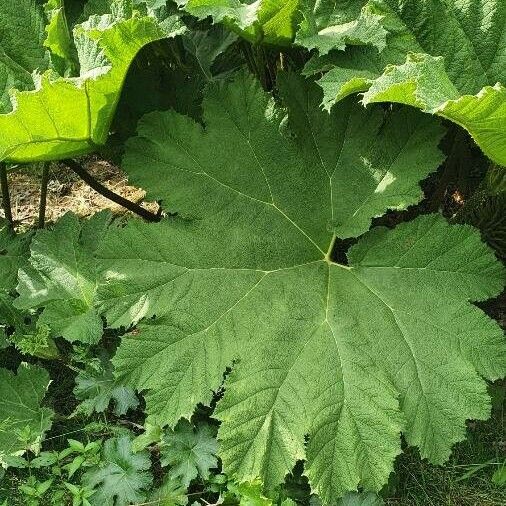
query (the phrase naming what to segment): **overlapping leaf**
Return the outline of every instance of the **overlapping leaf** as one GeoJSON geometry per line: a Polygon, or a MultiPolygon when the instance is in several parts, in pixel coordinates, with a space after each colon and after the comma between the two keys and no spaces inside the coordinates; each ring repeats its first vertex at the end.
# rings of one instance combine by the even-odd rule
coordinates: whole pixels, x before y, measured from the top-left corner
{"type": "Polygon", "coordinates": [[[67,214],[57,223],[52,231],[44,230],[37,233],[31,244],[30,263],[20,269],[18,291],[20,295],[15,302],[16,307],[24,309],[44,308],[38,323],[49,325],[54,336],[62,336],[71,342],[77,340],[89,343],[96,343],[101,338],[103,325],[100,317],[95,310],[94,305],[97,283],[97,271],[93,254],[110,217],[107,213],[100,213],[81,225],[75,215],[67,214]]]}
{"type": "Polygon", "coordinates": [[[50,49],[52,55],[57,61],[63,74],[69,73],[74,74],[78,65],[76,50],[70,27],[65,12],[65,6],[63,0],[48,0],[45,5],[45,9],[48,19],[46,30],[47,35],[43,45],[50,49]]]}
{"type": "Polygon", "coordinates": [[[146,497],[146,491],[151,484],[153,479],[149,470],[151,466],[149,455],[147,451],[133,453],[131,446],[131,440],[127,435],[107,440],[104,445],[101,465],[92,468],[83,475],[83,484],[95,490],[89,501],[95,506],[127,506],[133,503],[139,503],[144,501],[146,497]]]}
{"type": "Polygon", "coordinates": [[[97,367],[88,366],[76,376],[76,385],[74,389],[74,393],[77,399],[81,401],[76,410],[77,413],[83,413],[89,416],[94,412],[101,413],[105,411],[113,401],[114,407],[114,413],[119,416],[126,414],[129,409],[134,409],[138,406],[139,402],[132,388],[118,383],[114,378],[112,365],[109,360],[103,359],[97,367]]]}
{"type": "MultiPolygon", "coordinates": [[[[325,44],[306,44],[308,48],[317,47],[323,56],[332,47],[342,48],[344,42],[351,46],[348,51],[315,58],[306,67],[306,73],[329,71],[319,80],[324,92],[324,103],[327,108],[348,94],[368,90],[364,97],[364,104],[382,101],[401,102],[444,117],[466,128],[485,153],[499,164],[506,165],[506,90],[504,86],[506,79],[505,67],[502,63],[506,54],[506,43],[504,37],[506,26],[506,4],[499,0],[480,0],[476,2],[435,0],[375,0],[367,2],[350,2],[358,8],[366,3],[365,9],[346,25],[337,24],[332,16],[321,26],[316,36],[322,38],[321,31],[325,36],[325,44]],[[357,30],[362,37],[352,39],[357,30]],[[385,29],[388,34],[383,48],[385,29]],[[370,31],[363,28],[364,22],[370,31]],[[366,18],[372,22],[367,26],[366,18]],[[371,21],[374,16],[378,23],[371,21]]],[[[317,3],[319,9],[330,10],[337,2],[326,0],[317,3]]]]}
{"type": "Polygon", "coordinates": [[[149,498],[149,502],[157,506],[184,506],[188,504],[187,488],[176,478],[169,478],[164,480],[164,481],[160,487],[153,491],[149,498]]]}
{"type": "Polygon", "coordinates": [[[144,114],[157,110],[173,109],[181,113],[197,119],[201,116],[202,93],[206,82],[223,78],[242,65],[243,61],[233,44],[238,36],[221,25],[212,25],[210,29],[205,31],[188,31],[181,38],[185,51],[182,66],[174,68],[156,64],[160,58],[155,52],[144,53],[145,64],[132,67],[128,75],[113,125],[116,138],[127,139],[134,135],[138,122],[144,114]]]}
{"type": "Polygon", "coordinates": [[[201,19],[211,16],[215,23],[223,22],[231,29],[246,39],[255,43],[278,44],[285,45],[291,42],[294,36],[299,13],[299,0],[289,0],[282,2],[275,0],[176,0],[189,13],[201,19]]]}
{"type": "Polygon", "coordinates": [[[44,46],[45,35],[45,20],[43,10],[35,0],[0,0],[0,113],[11,111],[11,105],[9,97],[9,90],[13,88],[24,90],[33,89],[32,73],[36,71],[42,72],[49,68],[50,62],[49,53],[44,46]]]}
{"type": "MultiPolygon", "coordinates": [[[[69,41],[60,3],[52,1],[50,12],[51,16],[46,44],[61,58],[70,58],[73,44],[76,48],[80,70],[78,77],[61,77],[53,69],[35,77],[35,91],[19,91],[27,88],[8,81],[13,111],[0,116],[0,160],[21,161],[35,161],[61,159],[87,153],[105,142],[126,74],[132,60],[142,47],[152,41],[180,33],[183,29],[177,17],[173,16],[160,22],[154,16],[142,16],[132,10],[130,1],[116,0],[111,7],[113,13],[100,16],[93,16],[73,29],[73,40],[69,41]]],[[[39,43],[30,35],[22,37],[23,45],[29,39],[37,48],[39,43]]],[[[18,64],[17,55],[13,53],[12,58],[18,64]]],[[[33,1],[22,0],[33,7],[33,1]]],[[[39,65],[37,70],[45,70],[39,65]]],[[[46,50],[41,43],[42,52],[46,50]]]]}
{"type": "Polygon", "coordinates": [[[26,450],[31,445],[40,443],[45,433],[51,426],[51,421],[53,414],[52,410],[41,406],[41,402],[49,384],[49,375],[43,368],[31,365],[21,364],[16,374],[4,369],[0,369],[0,462],[3,455],[9,455],[26,450]],[[28,436],[28,441],[24,436],[28,436]]]}
{"type": "Polygon", "coordinates": [[[187,487],[190,485],[191,481],[199,476],[203,479],[208,479],[210,473],[210,469],[217,467],[218,463],[216,456],[217,450],[217,441],[210,426],[206,425],[201,425],[194,429],[192,425],[186,420],[181,420],[176,428],[164,435],[160,451],[162,466],[170,466],[169,472],[169,476],[174,478],[187,487]]]}
{"type": "Polygon", "coordinates": [[[0,342],[1,340],[0,348],[8,346],[7,337],[7,331],[16,333],[15,337],[18,341],[24,337],[31,325],[26,325],[24,319],[24,315],[13,306],[14,297],[14,293],[17,283],[17,277],[18,269],[22,267],[27,263],[29,255],[29,247],[31,234],[16,235],[6,226],[4,221],[0,219],[0,342]]]}
{"type": "Polygon", "coordinates": [[[59,352],[51,336],[50,328],[45,324],[38,322],[37,316],[25,311],[20,310],[14,307],[14,298],[9,295],[0,292],[0,327],[3,331],[0,335],[5,338],[5,345],[13,344],[21,353],[48,359],[53,359],[58,357],[59,352]]]}
{"type": "Polygon", "coordinates": [[[0,292],[9,292],[15,289],[17,282],[17,275],[18,269],[24,265],[28,259],[29,253],[30,234],[20,235],[16,235],[10,231],[8,227],[0,220],[0,292]]]}

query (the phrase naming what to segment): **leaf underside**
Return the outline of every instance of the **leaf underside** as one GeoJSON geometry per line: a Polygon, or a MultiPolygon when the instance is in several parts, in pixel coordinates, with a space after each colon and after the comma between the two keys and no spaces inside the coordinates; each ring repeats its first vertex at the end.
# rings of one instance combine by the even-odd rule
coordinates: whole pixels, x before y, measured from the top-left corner
{"type": "Polygon", "coordinates": [[[211,16],[215,23],[224,22],[226,26],[252,43],[264,43],[284,46],[290,43],[294,36],[299,16],[299,0],[287,0],[283,2],[276,0],[243,1],[237,0],[177,0],[180,5],[189,13],[201,19],[211,16]]]}
{"type": "MultiPolygon", "coordinates": [[[[54,16],[48,26],[48,37],[46,41],[42,12],[36,26],[39,41],[21,32],[17,35],[15,51],[10,57],[19,65],[32,47],[26,45],[26,39],[43,53],[38,57],[48,59],[44,42],[61,58],[71,54],[70,41],[75,45],[80,69],[78,75],[69,77],[59,75],[55,67],[46,62],[35,61],[30,68],[26,67],[25,74],[30,77],[28,84],[21,86],[12,72],[4,80],[2,64],[2,47],[0,47],[0,88],[3,83],[4,92],[0,97],[0,112],[12,110],[0,115],[0,160],[15,162],[29,162],[57,160],[78,156],[92,152],[106,141],[126,74],[133,59],[141,48],[152,41],[182,33],[183,27],[176,16],[167,19],[160,23],[155,17],[134,15],[130,17],[121,12],[92,16],[86,21],[74,27],[71,41],[68,40],[69,27],[64,24],[60,8],[52,11],[54,16]]],[[[22,4],[30,4],[30,8],[17,10],[11,14],[10,24],[29,27],[38,11],[34,6],[33,0],[22,0],[22,4]]],[[[3,3],[10,7],[18,4],[9,0],[1,0],[0,11],[4,10],[3,3]]],[[[2,11],[0,21],[6,15],[2,11]]]]}

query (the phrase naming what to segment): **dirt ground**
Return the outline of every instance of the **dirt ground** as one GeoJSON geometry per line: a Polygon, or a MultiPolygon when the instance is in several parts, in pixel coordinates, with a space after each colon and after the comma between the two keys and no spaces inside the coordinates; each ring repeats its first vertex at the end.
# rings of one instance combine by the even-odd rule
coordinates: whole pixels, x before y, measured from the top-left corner
{"type": "MultiPolygon", "coordinates": [[[[102,209],[108,208],[115,214],[122,214],[126,212],[124,208],[105,198],[92,189],[68,168],[61,164],[52,164],[50,168],[50,174],[48,186],[46,214],[46,223],[54,222],[67,212],[72,212],[81,217],[89,216],[102,209]]],[[[16,229],[22,231],[37,224],[39,210],[41,169],[28,167],[23,169],[10,171],[8,177],[12,211],[16,229]]],[[[103,160],[91,159],[84,164],[90,174],[104,185],[116,193],[136,203],[141,203],[146,208],[155,213],[158,209],[158,203],[142,203],[146,193],[141,189],[128,185],[127,177],[119,168],[103,160]]],[[[0,216],[4,216],[3,209],[0,209],[0,216]]]]}

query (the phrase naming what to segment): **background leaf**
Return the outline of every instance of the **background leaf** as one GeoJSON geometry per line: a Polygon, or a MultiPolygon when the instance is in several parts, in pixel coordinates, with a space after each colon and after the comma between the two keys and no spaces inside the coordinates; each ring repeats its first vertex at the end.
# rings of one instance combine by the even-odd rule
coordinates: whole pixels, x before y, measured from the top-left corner
{"type": "Polygon", "coordinates": [[[104,444],[101,464],[87,471],[83,477],[83,483],[96,491],[89,499],[92,505],[103,506],[126,506],[132,503],[145,501],[146,491],[152,482],[152,477],[149,471],[151,465],[148,452],[133,453],[131,447],[131,440],[127,435],[107,440],[104,444]]]}
{"type": "Polygon", "coordinates": [[[19,367],[16,375],[5,369],[0,369],[0,461],[3,455],[10,455],[17,452],[24,451],[33,446],[35,450],[51,426],[54,413],[51,409],[40,406],[49,384],[49,375],[43,368],[22,363],[19,367]]]}
{"type": "Polygon", "coordinates": [[[170,466],[169,475],[180,480],[183,485],[188,487],[191,481],[199,476],[204,480],[209,477],[210,469],[216,468],[218,464],[216,456],[218,447],[216,439],[210,426],[201,424],[195,430],[188,421],[183,419],[178,424],[175,429],[167,432],[162,439],[162,444],[160,449],[161,461],[162,466],[170,466]]]}

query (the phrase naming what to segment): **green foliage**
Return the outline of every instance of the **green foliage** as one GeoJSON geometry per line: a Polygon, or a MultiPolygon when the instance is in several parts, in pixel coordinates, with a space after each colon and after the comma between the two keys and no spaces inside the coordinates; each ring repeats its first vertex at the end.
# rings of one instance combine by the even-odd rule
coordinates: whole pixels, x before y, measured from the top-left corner
{"type": "Polygon", "coordinates": [[[147,113],[159,110],[173,109],[197,120],[201,117],[201,106],[203,89],[208,81],[224,78],[244,63],[237,46],[237,36],[220,25],[212,25],[209,30],[198,29],[185,32],[180,38],[149,46],[143,49],[135,63],[131,68],[126,80],[114,125],[116,136],[124,140],[134,135],[139,120],[147,113]],[[168,88],[173,93],[167,93],[168,88]]]}
{"type": "Polygon", "coordinates": [[[100,464],[101,441],[93,441],[86,444],[69,438],[67,447],[60,451],[42,451],[33,459],[17,457],[17,460],[10,459],[10,467],[29,470],[29,475],[19,484],[18,491],[22,496],[23,504],[34,506],[69,504],[73,506],[90,506],[89,498],[93,495],[94,490],[76,481],[76,477],[81,475],[82,471],[90,467],[100,464]]]}
{"type": "Polygon", "coordinates": [[[71,29],[68,23],[63,0],[48,0],[45,5],[45,9],[48,20],[45,30],[47,35],[44,44],[50,51],[57,66],[59,66],[62,74],[74,74],[79,64],[77,52],[72,36],[71,29]]]}
{"type": "Polygon", "coordinates": [[[131,440],[127,435],[117,438],[110,439],[104,442],[102,460],[99,465],[92,468],[86,472],[83,478],[83,484],[95,490],[89,500],[92,505],[109,506],[126,506],[132,503],[141,502],[146,499],[146,489],[152,484],[152,476],[148,471],[151,465],[147,452],[132,453],[131,440]]]}
{"type": "Polygon", "coordinates": [[[259,205],[270,205],[275,197],[286,202],[286,210],[273,208],[270,212],[276,219],[287,220],[277,216],[292,207],[288,214],[296,213],[301,236],[318,218],[316,213],[320,212],[321,216],[316,246],[324,248],[328,228],[332,228],[340,238],[358,236],[369,228],[372,217],[380,215],[388,208],[402,209],[419,201],[422,195],[418,182],[436,169],[443,158],[436,145],[443,132],[438,122],[405,109],[386,116],[378,107],[366,111],[350,101],[344,102],[329,115],[319,109],[318,105],[321,95],[316,87],[292,74],[279,76],[281,92],[289,111],[288,122],[293,140],[279,129],[284,116],[269,96],[261,91],[257,83],[244,72],[235,77],[235,84],[219,83],[209,85],[204,102],[204,119],[207,129],[172,111],[147,115],[139,125],[139,136],[128,143],[124,166],[132,182],[146,188],[149,199],[162,199],[168,211],[178,212],[185,217],[199,217],[220,207],[220,198],[230,201],[234,195],[244,193],[259,201],[259,205]],[[318,194],[324,204],[322,211],[315,206],[309,214],[287,202],[299,189],[294,186],[272,196],[261,170],[269,173],[296,171],[300,187],[305,186],[307,177],[314,195],[318,194]],[[184,170],[177,172],[178,166],[197,174],[194,187],[174,189],[170,185],[158,184],[166,176],[184,178],[184,170]],[[209,184],[216,186],[216,199],[201,197],[200,192],[208,191],[209,184]],[[154,143],[153,139],[164,141],[163,147],[152,153],[147,148],[154,143]],[[215,164],[214,154],[216,146],[220,146],[222,164],[215,164]],[[142,170],[147,162],[151,165],[151,171],[142,170]],[[190,156],[199,146],[198,157],[190,156]],[[354,188],[346,193],[346,186],[354,188]]]}
{"type": "Polygon", "coordinates": [[[253,481],[249,482],[245,482],[238,484],[232,482],[227,484],[227,490],[234,498],[228,497],[228,501],[239,500],[239,506],[271,506],[273,503],[262,494],[262,483],[259,481],[253,481]]]}
{"type": "Polygon", "coordinates": [[[215,22],[224,22],[226,26],[236,32],[249,41],[257,43],[276,44],[286,45],[293,39],[298,18],[298,12],[299,0],[288,0],[284,2],[279,2],[275,0],[260,0],[256,2],[235,0],[176,0],[189,13],[201,19],[211,16],[215,22]]]}
{"type": "MultiPolygon", "coordinates": [[[[43,230],[17,235],[0,221],[0,500],[11,506],[119,506],[135,504],[259,506],[382,505],[396,495],[403,504],[503,504],[506,482],[497,414],[503,408],[506,355],[503,332],[505,271],[496,257],[505,259],[505,152],[504,30],[506,8],[501,1],[391,0],[90,0],[84,3],[61,0],[0,0],[0,163],[61,159],[93,152],[112,135],[106,152],[116,159],[121,152],[128,179],[164,208],[159,224],[100,212],[85,220],[69,213],[43,230]],[[494,426],[481,442],[474,431],[494,426]]],[[[26,198],[14,191],[16,206],[26,198]]]]}
{"type": "Polygon", "coordinates": [[[337,502],[338,506],[380,506],[384,505],[383,500],[374,494],[370,493],[364,493],[362,494],[353,492],[346,495],[337,502]]]}
{"type": "Polygon", "coordinates": [[[162,485],[153,492],[149,498],[149,501],[156,506],[184,506],[188,504],[187,487],[174,477],[170,477],[164,481],[162,485]]]}
{"type": "Polygon", "coordinates": [[[215,22],[223,22],[251,42],[282,43],[291,42],[317,52],[305,69],[307,75],[325,73],[319,82],[324,92],[323,103],[329,110],[334,103],[351,94],[365,91],[363,103],[382,102],[398,102],[414,106],[432,114],[437,114],[466,128],[487,155],[498,164],[506,165],[506,144],[503,133],[506,116],[506,98],[504,66],[499,63],[506,47],[503,36],[506,9],[502,0],[479,0],[478,4],[435,0],[410,1],[390,0],[300,0],[281,4],[274,2],[248,2],[213,0],[188,0],[183,3],[187,11],[201,18],[210,15],[215,22]],[[261,12],[269,10],[272,4],[275,12],[268,14],[265,27],[261,12]],[[265,29],[272,23],[275,30],[265,29]]]}
{"type": "MultiPolygon", "coordinates": [[[[132,220],[124,227],[109,227],[103,216],[81,226],[75,217],[66,216],[52,230],[38,233],[32,241],[30,265],[20,271],[18,307],[44,307],[40,320],[49,323],[56,334],[95,343],[101,332],[98,327],[93,340],[81,337],[91,327],[70,313],[68,320],[80,330],[74,335],[56,325],[66,319],[48,317],[54,300],[59,314],[68,300],[112,327],[129,327],[148,317],[133,333],[124,336],[113,363],[122,382],[145,393],[148,424],[174,426],[182,416],[189,417],[197,403],[210,404],[228,366],[233,366],[215,415],[220,421],[220,454],[225,472],[241,482],[260,477],[267,490],[274,490],[299,459],[306,459],[306,475],[325,503],[360,485],[378,491],[385,483],[400,448],[400,433],[435,464],[447,460],[453,444],[463,438],[466,418],[486,419],[490,406],[483,379],[498,379],[505,373],[506,357],[499,328],[467,300],[480,301],[498,294],[502,286],[504,271],[471,227],[449,225],[437,215],[420,217],[391,231],[380,227],[364,235],[348,253],[348,266],[334,262],[332,252],[337,239],[359,236],[368,230],[372,218],[391,208],[404,209],[422,197],[418,183],[443,160],[436,146],[443,132],[437,121],[404,108],[385,113],[376,107],[366,111],[346,100],[328,114],[318,108],[321,96],[317,88],[292,74],[281,74],[278,82],[283,110],[243,71],[232,82],[220,81],[208,85],[203,105],[205,128],[174,112],[154,113],[142,120],[138,137],[128,143],[124,166],[133,180],[180,215],[153,226],[132,220]],[[216,164],[215,147],[220,146],[220,164],[216,164]]],[[[162,445],[162,464],[171,464],[184,485],[206,470],[197,459],[176,463],[176,447],[166,456],[162,445]]],[[[188,447],[192,429],[184,437],[188,447]]]]}
{"type": "MultiPolygon", "coordinates": [[[[44,324],[35,323],[24,314],[14,308],[9,308],[8,311],[11,315],[15,315],[13,322],[13,332],[8,336],[7,340],[11,343],[23,354],[48,359],[54,359],[59,357],[59,351],[54,341],[50,336],[50,330],[48,326],[44,324]],[[25,323],[28,318],[30,323],[25,323]]],[[[1,301],[0,307],[5,308],[1,301]]]]}
{"type": "Polygon", "coordinates": [[[29,477],[27,481],[19,487],[22,494],[26,496],[27,506],[39,506],[49,490],[53,483],[53,480],[47,480],[43,482],[39,482],[35,477],[29,477]]]}
{"type": "Polygon", "coordinates": [[[8,92],[13,88],[21,90],[29,90],[34,88],[32,73],[36,71],[44,71],[48,69],[50,64],[49,54],[44,45],[45,33],[44,29],[45,23],[43,10],[35,0],[0,0],[0,26],[2,26],[2,33],[0,45],[0,113],[6,113],[12,110],[8,92]]]}
{"type": "Polygon", "coordinates": [[[183,43],[187,53],[193,57],[196,63],[195,67],[202,72],[204,78],[208,81],[212,80],[216,78],[213,74],[213,68],[219,56],[223,54],[236,40],[237,38],[234,34],[227,31],[219,26],[213,26],[209,31],[199,31],[186,33],[183,37],[183,43]]]}
{"type": "Polygon", "coordinates": [[[144,322],[132,336],[125,336],[115,358],[116,372],[146,394],[148,421],[157,424],[173,424],[182,416],[188,416],[197,402],[210,403],[212,391],[220,386],[225,369],[238,359],[216,410],[220,421],[220,454],[226,472],[246,480],[260,475],[268,489],[277,485],[298,459],[306,458],[307,475],[326,503],[362,482],[369,489],[379,489],[388,477],[394,457],[400,452],[399,432],[403,430],[409,443],[418,446],[424,456],[438,463],[447,459],[453,443],[463,438],[466,418],[487,418],[490,406],[480,374],[493,380],[504,373],[505,361],[500,329],[466,301],[484,299],[500,292],[504,272],[470,227],[450,227],[437,216],[421,217],[392,231],[377,229],[362,238],[349,254],[349,267],[329,261],[335,234],[345,237],[366,231],[372,216],[420,197],[416,182],[436,166],[441,157],[426,139],[437,138],[438,125],[418,119],[385,123],[393,152],[385,139],[378,154],[359,137],[368,130],[366,121],[356,119],[361,131],[338,129],[339,122],[353,125],[353,105],[327,119],[334,122],[334,128],[324,128],[315,99],[295,100],[297,96],[312,96],[297,79],[287,79],[288,125],[296,140],[279,133],[279,120],[268,98],[243,74],[232,84],[210,87],[204,103],[206,130],[172,113],[149,115],[139,129],[140,137],[130,142],[123,167],[154,197],[164,199],[183,216],[155,226],[134,223],[108,233],[99,253],[108,281],[99,291],[102,308],[110,326],[126,325],[156,314],[157,320],[144,322]],[[145,244],[130,256],[127,264],[116,256],[120,244],[137,244],[145,244]],[[342,136],[345,131],[352,140],[330,142],[328,135],[342,136]],[[220,145],[221,165],[209,155],[220,145]],[[345,154],[326,147],[333,145],[344,146],[345,154]],[[464,337],[467,328],[475,329],[472,340],[464,337]],[[357,184],[350,185],[352,169],[357,175],[357,184]],[[182,397],[181,391],[192,391],[192,398],[182,397]],[[360,171],[360,159],[370,162],[360,171]],[[438,346],[444,334],[447,348],[438,346]],[[309,433],[309,444],[304,448],[304,435],[309,433]]]}
{"type": "Polygon", "coordinates": [[[492,482],[496,485],[502,486],[506,486],[506,462],[504,462],[494,473],[491,478],[492,482]]]}
{"type": "Polygon", "coordinates": [[[319,82],[324,91],[324,105],[328,108],[349,94],[365,91],[363,103],[382,102],[398,102],[414,106],[433,114],[437,114],[466,128],[488,157],[500,164],[506,165],[506,143],[503,133],[506,120],[506,97],[504,68],[499,62],[506,48],[503,35],[506,16],[506,6],[499,0],[479,0],[475,2],[447,2],[439,0],[404,1],[396,0],[383,0],[344,2],[325,0],[316,4],[327,16],[320,16],[316,38],[320,43],[313,42],[307,46],[318,48],[320,56],[315,56],[306,67],[306,74],[326,72],[319,82]],[[328,14],[334,5],[337,12],[341,11],[340,3],[355,6],[344,10],[348,16],[343,21],[335,12],[328,14]],[[343,50],[343,43],[349,46],[345,52],[326,53],[334,47],[343,50]],[[365,4],[364,9],[359,12],[359,7],[365,4]]]}
{"type": "Polygon", "coordinates": [[[500,258],[506,259],[506,172],[503,168],[496,166],[492,166],[488,170],[482,183],[479,187],[465,203],[463,207],[455,214],[454,221],[468,223],[480,229],[482,235],[487,243],[492,246],[500,258]]]}
{"type": "Polygon", "coordinates": [[[21,363],[16,374],[4,369],[0,369],[0,460],[5,461],[4,457],[23,452],[29,449],[37,450],[46,432],[51,426],[54,412],[50,409],[41,406],[42,401],[49,384],[49,376],[43,368],[21,363]]]}
{"type": "Polygon", "coordinates": [[[218,447],[216,439],[213,435],[213,431],[209,425],[201,425],[194,429],[189,422],[183,419],[178,424],[175,429],[170,431],[164,435],[160,449],[161,461],[161,466],[170,466],[169,476],[177,479],[184,485],[188,487],[191,481],[199,476],[202,480],[209,479],[210,469],[217,467],[218,463],[216,456],[218,447]]]}
{"type": "Polygon", "coordinates": [[[0,220],[0,293],[7,293],[14,289],[16,282],[18,269],[23,266],[27,259],[29,252],[30,235],[14,235],[0,220]]]}
{"type": "Polygon", "coordinates": [[[118,416],[126,414],[129,409],[134,409],[138,406],[139,402],[132,388],[119,384],[113,375],[113,368],[110,360],[103,360],[90,361],[86,364],[85,369],[80,371],[76,377],[76,385],[74,389],[74,393],[77,399],[81,401],[76,410],[76,414],[82,414],[90,416],[93,412],[102,413],[110,406],[112,401],[114,405],[113,411],[118,416]]]}
{"type": "Polygon", "coordinates": [[[320,55],[325,55],[332,50],[344,50],[347,45],[366,46],[372,46],[380,52],[386,47],[387,30],[383,26],[384,16],[377,13],[371,3],[362,1],[350,2],[336,2],[309,0],[302,3],[303,20],[298,29],[295,42],[309,49],[317,49],[320,55]]]}
{"type": "Polygon", "coordinates": [[[18,308],[25,309],[44,307],[38,323],[49,325],[53,335],[61,336],[70,341],[79,341],[87,343],[97,343],[102,335],[103,324],[93,305],[97,287],[97,271],[93,254],[100,237],[111,217],[106,213],[96,214],[89,222],[81,224],[75,215],[67,215],[55,225],[54,229],[39,231],[31,242],[30,264],[20,269],[18,290],[20,297],[14,302],[18,308]]]}
{"type": "MultiPolygon", "coordinates": [[[[35,74],[33,87],[35,91],[23,91],[27,86],[18,88],[10,81],[8,87],[13,107],[12,113],[0,115],[0,129],[3,134],[0,139],[0,160],[29,162],[62,159],[92,152],[106,141],[125,77],[131,62],[141,48],[152,41],[180,34],[184,29],[176,16],[160,21],[154,16],[140,16],[132,11],[131,0],[117,0],[112,3],[110,13],[99,16],[95,15],[73,28],[71,42],[61,3],[52,1],[49,6],[51,18],[46,43],[56,55],[66,61],[67,66],[78,65],[64,59],[71,57],[72,43],[76,48],[79,70],[78,76],[59,76],[53,68],[42,74],[35,74]]],[[[27,34],[20,40],[25,48],[27,39],[36,43],[37,38],[27,34]]],[[[32,7],[26,14],[31,20],[33,16],[33,0],[23,0],[32,7]]],[[[17,4],[4,0],[10,10],[16,9],[17,4]]],[[[44,54],[46,50],[41,42],[39,53],[44,54]]],[[[39,19],[36,30],[41,31],[42,23],[39,19]]],[[[15,54],[17,61],[22,62],[22,55],[15,54]]],[[[46,69],[35,67],[28,72],[46,69]]],[[[24,19],[14,24],[25,25],[24,19]]]]}

